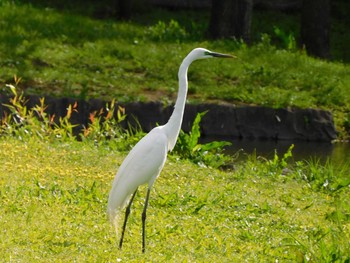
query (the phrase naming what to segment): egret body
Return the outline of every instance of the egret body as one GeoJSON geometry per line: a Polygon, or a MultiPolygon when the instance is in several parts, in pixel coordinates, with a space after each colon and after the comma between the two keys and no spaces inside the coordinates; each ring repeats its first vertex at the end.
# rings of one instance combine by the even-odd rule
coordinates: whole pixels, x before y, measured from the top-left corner
{"type": "Polygon", "coordinates": [[[154,128],[137,143],[125,158],[118,171],[113,182],[108,201],[108,212],[111,222],[117,227],[116,217],[118,213],[127,205],[125,213],[125,217],[120,240],[119,247],[122,248],[123,239],[126,225],[130,211],[130,208],[139,186],[147,183],[148,187],[142,217],[142,252],[145,252],[145,230],[146,212],[151,188],[159,175],[166,161],[168,151],[172,151],[176,143],[181,127],[188,88],[187,75],[188,68],[194,60],[216,57],[231,58],[234,56],[214,52],[201,48],[196,48],[189,53],[181,63],[178,73],[179,87],[177,99],[175,105],[174,110],[169,120],[165,125],[154,128]]]}

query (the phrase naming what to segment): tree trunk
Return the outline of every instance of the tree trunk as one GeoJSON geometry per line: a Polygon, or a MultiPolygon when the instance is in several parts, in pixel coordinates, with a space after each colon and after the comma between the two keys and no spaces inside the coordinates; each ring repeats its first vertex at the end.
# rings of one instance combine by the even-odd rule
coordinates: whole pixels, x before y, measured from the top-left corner
{"type": "Polygon", "coordinates": [[[330,39],[329,35],[330,29],[330,0],[303,0],[301,22],[301,42],[303,46],[305,46],[307,53],[310,55],[322,58],[330,58],[330,39]]]}
{"type": "Polygon", "coordinates": [[[211,15],[209,26],[209,36],[215,39],[222,38],[231,38],[242,39],[249,44],[250,40],[250,34],[253,4],[253,0],[212,0],[211,15]]]}

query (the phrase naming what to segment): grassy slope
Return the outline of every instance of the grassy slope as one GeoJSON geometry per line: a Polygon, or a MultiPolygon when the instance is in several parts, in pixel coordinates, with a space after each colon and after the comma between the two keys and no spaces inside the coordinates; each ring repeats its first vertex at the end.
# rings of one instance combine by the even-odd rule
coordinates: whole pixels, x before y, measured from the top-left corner
{"type": "MultiPolygon", "coordinates": [[[[0,225],[0,248],[3,261],[28,262],[114,262],[118,259],[127,262],[177,262],[188,261],[239,262],[296,261],[308,259],[325,262],[333,257],[342,256],[343,261],[348,254],[350,233],[348,200],[350,192],[346,189],[334,194],[314,190],[303,181],[273,174],[272,170],[253,158],[243,164],[237,164],[235,172],[222,172],[214,169],[202,168],[185,161],[176,161],[174,157],[170,157],[161,176],[153,188],[150,202],[147,231],[148,248],[145,256],[141,254],[140,220],[143,198],[138,195],[128,227],[123,251],[119,251],[114,231],[107,220],[106,211],[106,201],[114,173],[122,158],[122,154],[105,146],[97,148],[91,143],[69,142],[65,143],[47,142],[30,139],[25,142],[8,137],[0,139],[0,160],[2,164],[0,169],[0,225]]],[[[146,192],[144,187],[140,193],[146,192]]]]}
{"type": "MultiPolygon", "coordinates": [[[[232,41],[207,41],[202,38],[204,29],[203,18],[196,13],[174,13],[154,11],[151,16],[146,14],[137,16],[134,22],[127,23],[108,20],[95,20],[88,17],[59,12],[52,9],[37,8],[26,5],[7,4],[5,0],[0,6],[0,20],[2,27],[0,35],[0,60],[1,65],[0,84],[12,82],[14,74],[22,78],[22,87],[27,93],[48,94],[58,96],[71,96],[85,98],[96,97],[110,100],[115,97],[118,101],[145,100],[160,100],[167,102],[174,100],[177,88],[177,69],[182,59],[193,47],[200,46],[237,55],[239,60],[216,60],[196,62],[191,68],[189,74],[190,83],[189,96],[190,101],[225,101],[238,104],[245,103],[281,107],[291,106],[304,107],[319,107],[333,110],[339,131],[350,124],[349,108],[350,66],[336,62],[326,62],[310,58],[301,52],[291,52],[274,48],[267,38],[249,48],[242,44],[232,41]],[[166,31],[163,24],[157,24],[157,18],[167,20],[171,17],[182,23],[174,24],[166,31]]],[[[271,25],[266,22],[267,32],[271,32],[271,25]]],[[[285,31],[288,32],[291,22],[287,22],[285,31]]]]}

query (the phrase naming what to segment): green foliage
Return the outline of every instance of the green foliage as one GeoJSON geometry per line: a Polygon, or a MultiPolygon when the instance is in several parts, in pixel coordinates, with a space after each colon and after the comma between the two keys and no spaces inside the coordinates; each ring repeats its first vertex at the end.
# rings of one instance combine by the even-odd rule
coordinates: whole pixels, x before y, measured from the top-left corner
{"type": "Polygon", "coordinates": [[[121,107],[115,110],[115,101],[113,100],[106,105],[106,115],[102,109],[98,112],[94,112],[90,114],[88,126],[83,128],[77,139],[73,129],[77,125],[73,125],[70,121],[72,113],[77,110],[77,103],[68,106],[66,115],[58,118],[54,115],[50,115],[45,111],[47,107],[44,98],[40,98],[40,104],[28,109],[26,105],[27,100],[22,93],[18,94],[15,86],[11,85],[7,85],[13,95],[9,104],[4,105],[10,112],[10,114],[5,113],[1,121],[0,131],[3,136],[13,136],[25,140],[35,137],[43,141],[52,140],[66,141],[79,139],[83,141],[94,141],[96,145],[107,144],[116,148],[120,151],[130,150],[132,146],[136,144],[144,134],[139,127],[132,127],[129,125],[127,129],[123,128],[121,124],[126,119],[125,110],[121,107]]]}
{"type": "Polygon", "coordinates": [[[274,32],[278,38],[282,41],[283,44],[285,49],[292,51],[296,51],[297,47],[296,41],[293,33],[286,33],[278,27],[276,25],[274,28],[274,32]]]}
{"type": "Polygon", "coordinates": [[[136,127],[128,126],[128,129],[124,129],[121,124],[125,121],[126,116],[125,109],[120,106],[118,108],[115,117],[115,101],[113,100],[109,103],[107,103],[106,108],[107,113],[104,115],[103,108],[98,112],[94,112],[90,114],[88,127],[84,127],[83,131],[80,134],[81,139],[84,141],[88,141],[93,140],[97,145],[104,144],[112,144],[120,151],[124,151],[129,150],[145,135],[142,131],[140,126],[136,127]]]}
{"type": "Polygon", "coordinates": [[[232,158],[223,153],[224,147],[232,144],[230,142],[220,141],[214,141],[209,143],[201,144],[199,143],[200,135],[200,123],[202,118],[207,112],[203,112],[197,114],[192,126],[191,131],[187,134],[181,130],[179,136],[177,143],[174,149],[174,153],[178,155],[182,158],[191,160],[191,161],[200,165],[209,166],[215,168],[223,166],[229,162],[232,158]]]}
{"type": "MultiPolygon", "coordinates": [[[[4,105],[12,112],[8,115],[6,113],[2,120],[1,133],[4,135],[9,135],[26,140],[34,136],[42,140],[49,140],[58,139],[62,141],[73,140],[77,139],[73,131],[75,125],[71,124],[70,119],[73,112],[76,111],[77,103],[68,106],[66,116],[60,117],[55,122],[55,116],[51,116],[45,112],[46,107],[44,98],[40,99],[40,105],[36,105],[29,110],[26,105],[26,100],[23,93],[17,95],[17,90],[15,86],[11,85],[7,85],[13,94],[9,104],[4,105]]],[[[88,126],[79,133],[78,138],[84,142],[89,141],[94,141],[96,145],[106,144],[121,151],[129,151],[144,135],[140,127],[133,127],[129,125],[127,130],[120,125],[126,120],[125,108],[120,107],[116,110],[114,100],[106,104],[106,114],[103,109],[90,113],[88,126]]],[[[184,159],[188,159],[200,165],[209,166],[216,168],[223,166],[229,162],[232,158],[223,153],[223,148],[231,144],[229,142],[217,141],[204,144],[198,143],[200,138],[200,122],[206,111],[197,115],[195,119],[190,133],[187,134],[181,131],[174,153],[184,159]]]]}
{"type": "Polygon", "coordinates": [[[341,169],[334,167],[332,163],[329,160],[323,165],[320,164],[320,160],[316,159],[311,159],[310,161],[296,162],[295,175],[304,180],[308,182],[313,189],[318,190],[322,190],[331,193],[335,193],[340,190],[344,188],[349,187],[350,183],[350,179],[347,174],[347,172],[349,169],[348,164],[341,166],[341,169]]]}
{"type": "Polygon", "coordinates": [[[56,139],[66,141],[75,139],[73,132],[75,125],[71,124],[69,120],[73,111],[75,110],[76,105],[69,105],[66,116],[62,117],[59,117],[58,122],[55,122],[55,116],[50,116],[45,112],[46,106],[44,100],[44,98],[40,99],[40,105],[37,105],[31,109],[28,109],[26,105],[26,100],[23,93],[18,94],[15,86],[11,85],[7,85],[13,95],[10,100],[10,104],[3,105],[8,108],[10,112],[9,114],[5,113],[1,121],[1,133],[7,135],[11,135],[21,139],[27,139],[33,137],[38,137],[45,140],[56,139]]]}
{"type": "MultiPolygon", "coordinates": [[[[45,141],[46,140],[58,139],[62,141],[73,140],[77,139],[74,134],[73,129],[76,125],[71,124],[70,119],[73,111],[77,111],[77,103],[68,106],[66,116],[60,118],[55,123],[55,116],[51,116],[45,112],[46,107],[44,98],[40,99],[40,105],[35,105],[32,109],[27,109],[26,100],[23,93],[17,95],[17,90],[15,86],[11,85],[7,85],[13,94],[9,104],[3,105],[9,109],[11,113],[7,116],[6,112],[2,120],[1,131],[2,135],[9,135],[26,140],[34,136],[45,141]]],[[[140,127],[133,127],[129,125],[127,130],[120,125],[126,120],[125,108],[119,107],[116,112],[115,105],[115,101],[113,100],[106,105],[106,114],[103,109],[90,113],[88,126],[83,128],[78,137],[81,141],[94,141],[96,145],[107,144],[116,148],[120,151],[126,151],[131,149],[144,135],[140,127]]],[[[200,135],[200,122],[206,111],[197,115],[195,119],[190,133],[187,134],[181,131],[174,153],[182,158],[190,160],[200,165],[205,165],[217,168],[228,163],[231,158],[223,153],[223,148],[231,144],[229,142],[217,141],[204,144],[199,144],[200,135]]]]}
{"type": "Polygon", "coordinates": [[[152,40],[161,41],[173,41],[180,42],[184,40],[188,37],[188,34],[184,28],[180,26],[178,22],[174,20],[170,20],[168,24],[162,21],[157,21],[159,22],[155,25],[148,28],[147,34],[152,40]]]}
{"type": "Polygon", "coordinates": [[[287,169],[289,165],[288,161],[293,157],[292,153],[293,147],[294,149],[294,145],[293,143],[283,155],[282,158],[279,157],[276,150],[275,151],[274,156],[272,160],[267,160],[266,162],[267,168],[269,172],[270,175],[279,175],[283,174],[286,169],[287,169]]]}
{"type": "Polygon", "coordinates": [[[349,112],[345,114],[345,117],[343,123],[343,127],[348,131],[346,132],[350,133],[350,112],[349,112]]]}

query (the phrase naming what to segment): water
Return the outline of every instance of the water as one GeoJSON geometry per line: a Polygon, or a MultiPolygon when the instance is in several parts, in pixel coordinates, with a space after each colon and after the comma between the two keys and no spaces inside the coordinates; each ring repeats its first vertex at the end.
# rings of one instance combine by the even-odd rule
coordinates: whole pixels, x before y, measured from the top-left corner
{"type": "Polygon", "coordinates": [[[246,140],[218,138],[204,138],[202,142],[206,142],[216,140],[224,140],[232,143],[231,147],[227,147],[226,152],[230,154],[234,154],[240,151],[240,158],[244,158],[244,153],[250,154],[256,151],[256,155],[270,159],[274,157],[275,150],[280,157],[285,153],[293,143],[294,147],[292,151],[294,161],[318,159],[323,163],[329,160],[336,165],[350,164],[350,143],[342,142],[333,143],[317,142],[293,141],[283,141],[261,140],[246,140]]]}

